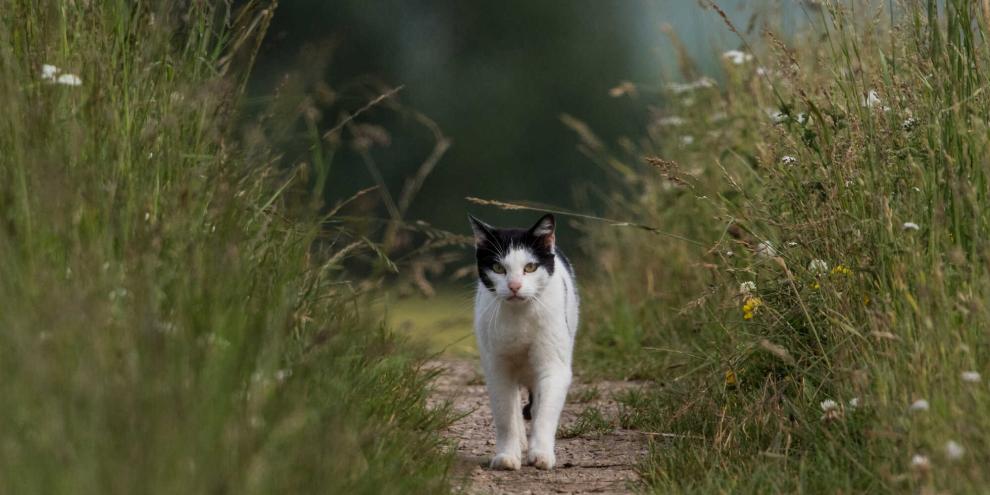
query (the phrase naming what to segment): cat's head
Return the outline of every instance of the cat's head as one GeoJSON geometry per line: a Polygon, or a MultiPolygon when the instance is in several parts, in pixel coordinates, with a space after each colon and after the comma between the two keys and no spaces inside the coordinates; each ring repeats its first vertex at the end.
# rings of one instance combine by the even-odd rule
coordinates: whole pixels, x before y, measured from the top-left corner
{"type": "Polygon", "coordinates": [[[555,222],[552,214],[546,214],[530,229],[502,229],[493,227],[469,215],[475,239],[477,264],[479,278],[486,288],[500,298],[512,302],[523,302],[539,296],[548,283],[555,270],[555,222]]]}

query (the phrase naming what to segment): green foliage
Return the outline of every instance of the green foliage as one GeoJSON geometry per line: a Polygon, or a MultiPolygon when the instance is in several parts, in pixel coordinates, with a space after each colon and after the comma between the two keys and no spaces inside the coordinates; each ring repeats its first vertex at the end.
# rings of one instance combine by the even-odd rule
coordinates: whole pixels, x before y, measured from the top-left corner
{"type": "Polygon", "coordinates": [[[394,337],[360,315],[340,263],[356,245],[337,245],[348,237],[290,208],[295,176],[269,167],[271,155],[262,144],[233,139],[243,77],[272,12],[252,4],[234,13],[221,3],[193,2],[171,7],[125,2],[0,2],[0,272],[0,397],[0,493],[445,493],[450,458],[437,432],[449,418],[444,410],[429,412],[424,405],[428,375],[419,371],[417,358],[398,351],[394,337]],[[43,77],[43,63],[60,68],[54,77],[43,77]],[[61,84],[56,77],[75,75],[81,84],[61,84]]]}
{"type": "Polygon", "coordinates": [[[655,492],[804,492],[976,491],[990,482],[984,467],[990,459],[987,411],[990,395],[978,379],[988,374],[990,275],[987,150],[990,145],[989,47],[984,37],[989,13],[976,1],[910,2],[893,13],[851,2],[808,9],[815,29],[786,43],[770,33],[744,44],[756,59],[736,65],[727,59],[722,83],[671,88],[645,140],[600,160],[623,179],[612,199],[613,217],[631,218],[701,244],[613,228],[595,233],[590,244],[611,284],[594,284],[586,300],[592,322],[582,354],[603,370],[648,369],[659,385],[650,392],[626,395],[620,424],[661,433],[642,472],[655,492]],[[930,408],[910,406],[923,398],[930,408]]]}
{"type": "Polygon", "coordinates": [[[605,417],[601,410],[596,407],[589,407],[584,409],[572,423],[561,427],[557,433],[557,438],[571,438],[583,436],[596,436],[611,433],[614,429],[613,421],[605,417]]]}

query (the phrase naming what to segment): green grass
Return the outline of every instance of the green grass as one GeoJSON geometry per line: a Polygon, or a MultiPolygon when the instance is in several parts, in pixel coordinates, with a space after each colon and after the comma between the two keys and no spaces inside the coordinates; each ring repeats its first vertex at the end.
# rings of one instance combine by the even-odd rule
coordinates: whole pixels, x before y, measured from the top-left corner
{"type": "Polygon", "coordinates": [[[244,77],[271,12],[258,6],[231,13],[221,3],[195,2],[168,8],[130,2],[0,2],[0,283],[0,397],[0,493],[446,493],[450,457],[438,432],[449,417],[424,408],[429,375],[419,371],[419,358],[402,350],[402,342],[358,310],[362,296],[353,290],[341,263],[366,243],[350,236],[341,222],[321,222],[304,204],[311,192],[294,170],[279,170],[261,129],[242,141],[238,126],[244,77]],[[56,84],[40,77],[44,63],[80,77],[81,86],[56,84]]]}
{"type": "Polygon", "coordinates": [[[641,470],[648,487],[657,493],[786,493],[979,492],[990,483],[989,389],[990,328],[990,217],[988,213],[990,130],[990,48],[986,40],[988,17],[980,2],[948,0],[940,11],[935,2],[903,2],[892,15],[886,2],[868,7],[857,1],[806,10],[811,26],[806,34],[785,41],[758,29],[742,35],[755,59],[740,65],[725,62],[725,76],[716,86],[665,92],[657,117],[642,139],[608,151],[587,140],[587,149],[615,176],[617,187],[609,196],[611,216],[653,226],[691,241],[631,229],[593,228],[587,252],[596,253],[603,283],[586,284],[586,339],[580,344],[580,359],[603,374],[652,379],[655,389],[626,395],[620,425],[660,433],[641,470]],[[950,440],[966,449],[958,459],[946,450],[950,440]],[[928,400],[929,410],[912,411],[909,406],[918,399],[928,400]],[[982,374],[983,382],[962,379],[971,370],[982,374]],[[775,253],[761,253],[760,242],[771,242],[775,253]],[[756,290],[746,295],[740,285],[753,281],[756,290]],[[835,401],[837,408],[825,412],[825,400],[835,401]]]}

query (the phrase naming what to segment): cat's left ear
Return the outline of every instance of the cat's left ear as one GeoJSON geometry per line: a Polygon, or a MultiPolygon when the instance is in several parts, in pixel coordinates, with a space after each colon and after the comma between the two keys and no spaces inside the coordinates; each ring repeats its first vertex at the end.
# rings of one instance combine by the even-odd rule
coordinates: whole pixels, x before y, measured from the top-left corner
{"type": "Polygon", "coordinates": [[[530,233],[541,241],[545,247],[552,250],[555,244],[555,220],[553,214],[546,214],[538,220],[536,224],[530,229],[530,233]]]}

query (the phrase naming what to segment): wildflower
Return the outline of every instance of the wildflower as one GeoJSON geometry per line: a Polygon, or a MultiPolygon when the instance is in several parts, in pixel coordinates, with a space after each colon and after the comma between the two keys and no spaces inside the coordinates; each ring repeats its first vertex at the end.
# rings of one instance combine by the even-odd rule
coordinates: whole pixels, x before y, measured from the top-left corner
{"type": "Polygon", "coordinates": [[[902,130],[906,132],[910,132],[916,128],[918,124],[918,120],[913,117],[909,117],[901,123],[902,130]]]}
{"type": "Polygon", "coordinates": [[[798,243],[794,241],[787,241],[785,245],[792,248],[798,246],[798,243]]]}
{"type": "Polygon", "coordinates": [[[750,54],[737,50],[730,50],[723,53],[723,58],[728,60],[736,65],[741,65],[752,60],[753,56],[750,54]]]}
{"type": "Polygon", "coordinates": [[[782,123],[788,120],[788,115],[783,112],[773,108],[766,108],[765,112],[771,120],[776,124],[782,123]]]}
{"type": "Polygon", "coordinates": [[[757,297],[747,297],[742,308],[743,314],[743,318],[746,320],[751,320],[754,316],[759,307],[763,305],[763,303],[761,299],[757,297]]]}
{"type": "Polygon", "coordinates": [[[754,281],[747,281],[740,284],[740,288],[739,289],[741,294],[747,295],[751,293],[756,291],[757,287],[754,281]]]}
{"type": "Polygon", "coordinates": [[[972,383],[976,383],[981,380],[981,376],[979,372],[973,371],[966,371],[961,373],[961,379],[965,382],[972,383]]]}
{"type": "Polygon", "coordinates": [[[48,64],[44,64],[42,67],[41,78],[50,81],[54,81],[56,73],[60,70],[56,66],[48,64]]]}
{"type": "Polygon", "coordinates": [[[690,135],[684,135],[680,137],[681,144],[685,146],[688,146],[694,143],[694,137],[690,135]]]}
{"type": "Polygon", "coordinates": [[[915,469],[919,471],[926,471],[930,469],[931,465],[928,457],[924,455],[919,454],[915,454],[912,458],[911,462],[911,466],[915,469]]]}
{"type": "Polygon", "coordinates": [[[838,419],[842,416],[842,411],[837,402],[831,399],[826,399],[819,404],[824,414],[820,417],[822,421],[830,421],[838,419]]]}
{"type": "Polygon", "coordinates": [[[909,410],[913,412],[919,412],[928,411],[930,406],[928,401],[924,399],[918,399],[910,405],[909,410]]]}
{"type": "Polygon", "coordinates": [[[958,443],[952,440],[946,442],[944,447],[945,453],[947,458],[951,460],[957,460],[961,458],[965,453],[965,449],[958,443]]]}
{"type": "Polygon", "coordinates": [[[842,264],[839,264],[830,271],[830,274],[834,276],[839,275],[843,275],[847,276],[852,274],[852,270],[842,264]]]}
{"type": "Polygon", "coordinates": [[[40,76],[42,80],[54,83],[71,86],[81,86],[82,81],[77,75],[69,73],[63,73],[59,75],[62,69],[50,64],[43,64],[40,76]]]}
{"type": "Polygon", "coordinates": [[[659,119],[658,124],[662,126],[674,126],[674,127],[683,125],[686,121],[682,118],[678,116],[669,116],[671,117],[666,117],[659,119]]]}
{"type": "Polygon", "coordinates": [[[880,104],[881,102],[880,98],[875,90],[870,90],[865,98],[861,101],[861,105],[868,108],[872,108],[880,104]]]}
{"type": "Polygon", "coordinates": [[[770,75],[770,69],[767,68],[763,66],[758,66],[755,71],[756,75],[762,77],[770,75]]]}
{"type": "Polygon", "coordinates": [[[725,371],[724,377],[725,383],[727,387],[735,387],[738,383],[736,375],[732,369],[725,371]]]}
{"type": "Polygon", "coordinates": [[[781,158],[781,162],[785,165],[792,165],[796,164],[798,160],[793,156],[787,155],[786,155],[781,158]]]}
{"type": "Polygon", "coordinates": [[[848,402],[848,405],[850,409],[856,409],[858,408],[860,404],[860,399],[857,397],[853,397],[855,398],[851,398],[848,402]]]}
{"type": "Polygon", "coordinates": [[[804,124],[810,121],[807,115],[808,114],[801,112],[803,113],[799,113],[796,117],[796,121],[800,124],[804,124]]]}
{"type": "Polygon", "coordinates": [[[813,259],[809,264],[808,268],[811,272],[816,274],[823,273],[828,271],[828,263],[821,259],[813,259]]]}
{"type": "Polygon", "coordinates": [[[863,295],[862,300],[862,302],[864,306],[868,306],[870,304],[871,300],[872,299],[868,296],[870,295],[863,295]]]}
{"type": "Polygon", "coordinates": [[[56,83],[71,86],[79,86],[82,84],[82,80],[77,76],[73,74],[63,74],[58,76],[56,83]]]}
{"type": "Polygon", "coordinates": [[[919,225],[913,222],[906,222],[902,224],[902,230],[906,231],[911,230],[916,231],[920,229],[919,225]]]}
{"type": "Polygon", "coordinates": [[[768,241],[764,241],[757,244],[755,250],[756,254],[761,257],[771,258],[777,255],[776,251],[772,244],[768,241]]]}

